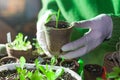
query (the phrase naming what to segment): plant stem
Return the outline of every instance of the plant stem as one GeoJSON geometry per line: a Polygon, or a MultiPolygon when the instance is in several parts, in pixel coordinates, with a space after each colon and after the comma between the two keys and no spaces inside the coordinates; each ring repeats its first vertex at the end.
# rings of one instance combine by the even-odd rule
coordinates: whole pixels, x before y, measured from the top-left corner
{"type": "Polygon", "coordinates": [[[58,24],[60,13],[60,9],[59,9],[56,16],[56,28],[58,28],[58,24]]]}

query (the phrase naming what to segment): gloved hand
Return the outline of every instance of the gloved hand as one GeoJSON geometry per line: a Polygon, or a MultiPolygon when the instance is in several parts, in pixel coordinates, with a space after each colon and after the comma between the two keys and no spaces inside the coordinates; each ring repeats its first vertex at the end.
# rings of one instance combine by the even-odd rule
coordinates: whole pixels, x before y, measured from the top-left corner
{"type": "Polygon", "coordinates": [[[52,56],[49,51],[47,47],[45,36],[44,29],[44,25],[46,21],[47,17],[48,19],[48,16],[52,14],[52,12],[53,11],[50,10],[46,11],[44,15],[40,17],[37,23],[37,34],[36,34],[38,42],[43,50],[47,56],[51,57],[52,56]]]}
{"type": "Polygon", "coordinates": [[[77,22],[72,23],[72,25],[73,25],[80,28],[89,28],[89,32],[88,32],[81,38],[75,41],[69,43],[65,45],[61,48],[63,52],[64,51],[68,52],[63,55],[60,55],[63,57],[67,59],[69,59],[79,57],[83,55],[92,50],[102,43],[105,39],[109,39],[111,37],[112,33],[112,29],[113,25],[111,17],[105,14],[100,14],[102,15],[99,15],[91,19],[87,20],[85,20],[77,22]]]}

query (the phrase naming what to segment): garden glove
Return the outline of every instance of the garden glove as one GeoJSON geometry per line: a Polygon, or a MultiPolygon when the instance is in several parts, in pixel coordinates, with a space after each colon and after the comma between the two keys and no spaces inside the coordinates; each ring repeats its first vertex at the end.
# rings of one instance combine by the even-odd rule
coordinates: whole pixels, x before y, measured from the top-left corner
{"type": "Polygon", "coordinates": [[[45,36],[44,29],[44,25],[48,17],[48,16],[52,14],[52,11],[48,10],[49,11],[46,11],[44,15],[40,17],[37,23],[37,34],[36,34],[38,42],[45,53],[48,57],[51,57],[52,56],[49,51],[47,47],[45,36]]]}
{"type": "Polygon", "coordinates": [[[113,25],[111,17],[105,14],[100,14],[102,15],[99,15],[91,19],[87,20],[85,20],[77,22],[72,23],[73,26],[81,28],[88,28],[89,30],[83,37],[77,40],[64,45],[61,49],[66,52],[63,56],[62,54],[61,57],[63,57],[67,59],[69,59],[79,57],[87,53],[95,48],[102,43],[105,39],[109,39],[111,37],[112,33],[112,29],[113,25]]]}

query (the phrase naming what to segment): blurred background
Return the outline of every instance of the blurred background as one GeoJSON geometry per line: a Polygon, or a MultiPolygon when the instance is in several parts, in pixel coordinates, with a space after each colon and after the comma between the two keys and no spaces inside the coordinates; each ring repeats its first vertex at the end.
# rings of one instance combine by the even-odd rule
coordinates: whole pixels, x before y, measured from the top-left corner
{"type": "Polygon", "coordinates": [[[29,39],[35,38],[36,36],[36,25],[38,13],[40,10],[42,6],[41,1],[42,0],[0,0],[0,45],[1,43],[3,44],[7,42],[7,38],[6,34],[9,32],[11,32],[12,37],[12,41],[13,40],[18,32],[21,32],[25,34],[23,35],[27,35],[29,39]]]}

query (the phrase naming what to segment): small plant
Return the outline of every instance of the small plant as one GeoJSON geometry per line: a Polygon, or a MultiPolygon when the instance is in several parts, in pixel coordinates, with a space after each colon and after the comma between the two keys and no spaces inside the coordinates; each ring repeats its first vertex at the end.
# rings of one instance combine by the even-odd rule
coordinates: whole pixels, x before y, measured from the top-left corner
{"type": "Polygon", "coordinates": [[[51,58],[50,65],[54,65],[56,63],[57,59],[57,58],[58,57],[54,56],[51,58]]]}
{"type": "Polygon", "coordinates": [[[120,80],[120,67],[114,67],[112,72],[108,73],[107,76],[108,79],[120,80]]]}
{"type": "Polygon", "coordinates": [[[52,20],[52,18],[56,17],[55,18],[56,23],[55,27],[58,28],[58,24],[60,15],[60,10],[59,8],[57,12],[52,14],[49,16],[48,17],[46,21],[46,23],[47,23],[52,20]]]}
{"type": "Polygon", "coordinates": [[[111,79],[116,80],[120,80],[120,67],[116,66],[118,67],[114,67],[112,72],[106,74],[106,78],[108,79],[97,78],[97,80],[107,80],[111,79]]]}
{"type": "MultiPolygon", "coordinates": [[[[25,69],[24,68],[26,61],[24,57],[21,57],[20,60],[20,67],[15,68],[17,69],[18,77],[17,76],[16,80],[55,80],[59,77],[64,73],[64,69],[61,68],[56,70],[56,71],[52,69],[52,66],[49,67],[46,63],[46,67],[41,66],[39,60],[37,59],[36,58],[35,63],[36,69],[35,70],[27,71],[29,70],[25,69]]],[[[52,63],[51,61],[51,65],[53,63],[55,59],[54,58],[52,63]]]]}
{"type": "Polygon", "coordinates": [[[58,28],[58,23],[60,15],[60,11],[59,9],[56,15],[56,28],[58,28]]]}
{"type": "Polygon", "coordinates": [[[18,33],[18,34],[13,42],[9,43],[9,47],[16,50],[27,50],[31,43],[29,42],[31,41],[27,41],[28,36],[27,38],[27,36],[24,37],[22,33],[18,33]]]}
{"type": "Polygon", "coordinates": [[[32,45],[34,46],[38,54],[43,54],[44,53],[39,43],[38,43],[37,39],[34,38],[33,40],[35,41],[32,45]]]}

